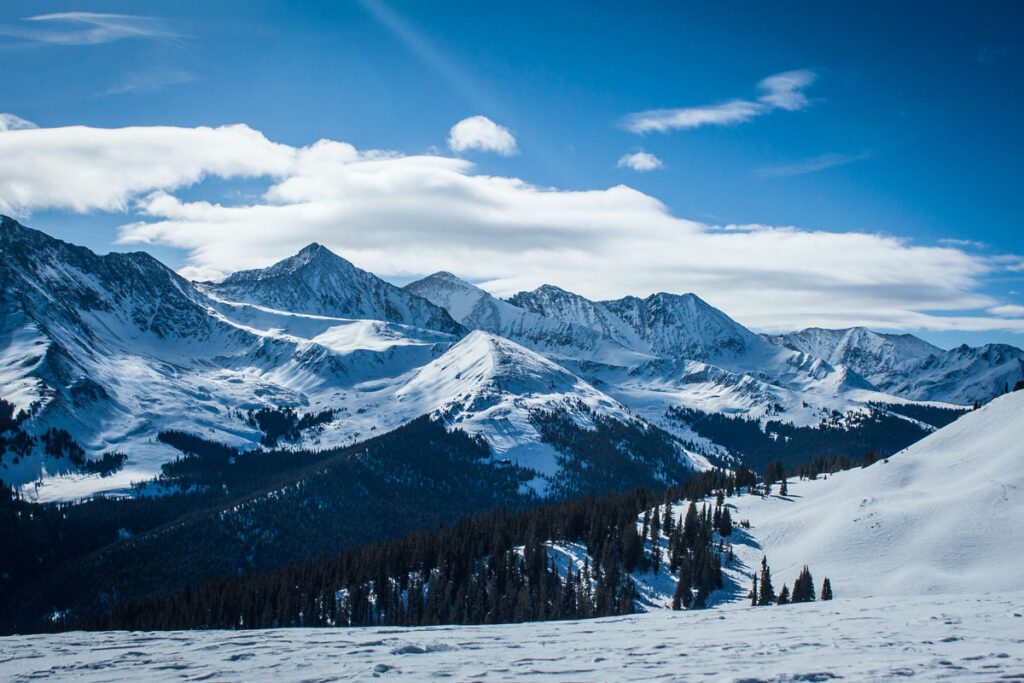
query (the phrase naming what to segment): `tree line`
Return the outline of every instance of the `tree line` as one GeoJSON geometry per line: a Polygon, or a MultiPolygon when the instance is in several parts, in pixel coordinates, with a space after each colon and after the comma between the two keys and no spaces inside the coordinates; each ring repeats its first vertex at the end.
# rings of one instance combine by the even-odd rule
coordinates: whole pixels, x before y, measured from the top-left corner
{"type": "Polygon", "coordinates": [[[481,624],[594,617],[633,613],[635,606],[635,587],[631,574],[636,571],[664,571],[679,577],[673,604],[678,609],[704,607],[711,592],[722,586],[722,533],[732,533],[731,517],[723,502],[726,489],[739,492],[735,474],[714,470],[696,475],[683,486],[671,486],[662,493],[648,488],[557,502],[516,512],[500,509],[467,517],[438,529],[346,551],[334,556],[240,577],[211,579],[167,597],[158,597],[122,604],[105,617],[66,625],[70,627],[100,629],[273,628],[279,627],[462,624],[481,624]],[[583,564],[560,565],[552,550],[552,543],[580,543],[587,549],[583,564]],[[690,505],[685,514],[673,519],[671,501],[686,496],[699,499],[718,491],[715,507],[690,505]],[[667,547],[667,563],[662,565],[662,543],[667,547]]]}

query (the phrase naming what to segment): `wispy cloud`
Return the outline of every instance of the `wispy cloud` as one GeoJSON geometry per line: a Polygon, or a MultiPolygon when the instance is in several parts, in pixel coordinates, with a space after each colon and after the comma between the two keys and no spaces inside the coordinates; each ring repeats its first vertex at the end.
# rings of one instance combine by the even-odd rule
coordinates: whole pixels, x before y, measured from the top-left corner
{"type": "Polygon", "coordinates": [[[627,168],[637,172],[647,172],[664,168],[664,163],[655,155],[641,150],[637,152],[623,155],[618,161],[617,166],[620,168],[627,168]]]}
{"type": "Polygon", "coordinates": [[[0,35],[24,40],[57,45],[79,46],[84,45],[97,45],[127,39],[171,40],[180,37],[169,29],[164,21],[158,18],[133,15],[73,11],[38,15],[24,18],[19,25],[0,25],[0,35]]]}
{"type": "Polygon", "coordinates": [[[960,248],[986,249],[989,246],[983,242],[972,240],[952,238],[944,238],[939,240],[939,244],[960,248]]]}
{"type": "Polygon", "coordinates": [[[515,155],[518,151],[515,137],[507,128],[496,123],[486,116],[478,115],[461,120],[450,129],[448,140],[448,146],[453,152],[460,153],[471,150],[493,152],[503,156],[515,155]]]}
{"type": "Polygon", "coordinates": [[[680,108],[656,109],[633,113],[623,118],[622,125],[628,131],[639,134],[690,129],[711,125],[733,125],[744,122],[778,109],[794,111],[808,107],[810,102],[803,91],[816,80],[816,74],[809,70],[796,70],[769,76],[758,83],[757,88],[761,94],[754,100],[734,99],[723,103],[680,108]]]}
{"type": "Polygon", "coordinates": [[[118,82],[102,93],[102,95],[116,95],[120,94],[153,92],[169,86],[187,84],[196,80],[195,76],[187,70],[178,68],[170,68],[168,69],[153,69],[142,71],[136,71],[128,73],[118,82]]]}
{"type": "Polygon", "coordinates": [[[816,80],[816,74],[809,70],[795,70],[767,77],[758,84],[758,90],[763,93],[759,98],[759,102],[773,108],[777,108],[789,111],[795,111],[806,107],[811,103],[802,91],[816,80]]]}
{"type": "Polygon", "coordinates": [[[18,130],[33,129],[39,127],[34,123],[9,113],[0,113],[0,132],[18,130]]]}
{"type": "Polygon", "coordinates": [[[858,154],[843,154],[829,153],[790,164],[762,167],[754,172],[757,177],[766,178],[775,178],[796,176],[814,173],[872,158],[872,152],[864,151],[858,154]]]}

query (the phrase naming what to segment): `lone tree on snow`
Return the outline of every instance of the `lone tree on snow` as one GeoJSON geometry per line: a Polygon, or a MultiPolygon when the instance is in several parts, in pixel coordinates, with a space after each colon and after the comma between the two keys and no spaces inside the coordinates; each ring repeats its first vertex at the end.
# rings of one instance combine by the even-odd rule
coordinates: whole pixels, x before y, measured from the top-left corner
{"type": "Polygon", "coordinates": [[[825,577],[822,585],[821,594],[821,600],[832,600],[833,598],[832,588],[828,577],[825,577]]]}
{"type": "Polygon", "coordinates": [[[758,597],[758,605],[762,606],[773,605],[775,598],[774,589],[772,583],[770,569],[767,563],[766,556],[762,557],[762,564],[760,585],[760,589],[758,597]]]}

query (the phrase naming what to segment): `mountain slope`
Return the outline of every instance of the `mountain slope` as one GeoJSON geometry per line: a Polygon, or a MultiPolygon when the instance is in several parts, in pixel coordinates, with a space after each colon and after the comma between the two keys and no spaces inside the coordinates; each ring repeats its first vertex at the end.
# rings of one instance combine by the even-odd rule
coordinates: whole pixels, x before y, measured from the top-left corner
{"type": "Polygon", "coordinates": [[[236,272],[221,282],[206,284],[205,289],[223,299],[254,304],[291,312],[333,317],[382,320],[459,335],[464,331],[444,310],[424,299],[401,289],[354,265],[319,244],[312,243],[294,255],[267,268],[236,272]]]}
{"type": "MultiPolygon", "coordinates": [[[[651,430],[624,406],[557,364],[509,340],[476,330],[441,357],[420,369],[396,393],[394,414],[435,414],[452,426],[483,437],[492,447],[496,455],[537,472],[546,482],[543,488],[555,482],[567,458],[577,454],[562,452],[544,430],[546,416],[552,414],[582,431],[594,433],[604,421],[611,421],[634,431],[645,432],[651,430]]],[[[671,457],[688,467],[706,468],[708,464],[702,458],[688,454],[673,444],[671,457]]]]}
{"type": "Polygon", "coordinates": [[[745,547],[740,557],[752,568],[766,553],[779,585],[795,576],[803,564],[809,564],[817,581],[828,575],[838,595],[847,597],[902,596],[912,594],[1001,592],[1019,589],[1019,571],[1013,558],[1024,556],[1024,539],[1018,529],[1024,510],[1024,390],[999,397],[881,463],[828,476],[827,480],[790,482],[788,499],[744,497],[735,500],[735,518],[749,518],[757,547],[745,547]]]}

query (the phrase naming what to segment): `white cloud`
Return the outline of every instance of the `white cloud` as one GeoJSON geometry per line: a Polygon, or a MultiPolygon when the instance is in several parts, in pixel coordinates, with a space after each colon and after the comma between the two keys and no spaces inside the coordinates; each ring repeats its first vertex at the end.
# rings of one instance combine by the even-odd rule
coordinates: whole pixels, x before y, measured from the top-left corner
{"type": "Polygon", "coordinates": [[[0,132],[31,129],[38,128],[36,124],[9,113],[0,113],[0,132]]]}
{"type": "Polygon", "coordinates": [[[1006,304],[997,306],[988,309],[988,312],[994,315],[1007,317],[1020,318],[1024,318],[1024,305],[1006,304]]]}
{"type": "Polygon", "coordinates": [[[503,156],[509,156],[518,153],[515,137],[507,128],[496,123],[486,116],[478,115],[461,120],[450,129],[448,140],[448,146],[453,152],[460,153],[471,150],[494,152],[503,156]]]}
{"type": "Polygon", "coordinates": [[[157,18],[142,16],[75,11],[30,16],[22,20],[30,24],[0,25],[0,34],[24,40],[61,45],[97,45],[127,39],[171,40],[178,36],[167,28],[165,22],[157,18]]]}
{"type": "Polygon", "coordinates": [[[403,156],[326,140],[300,148],[274,143],[244,125],[209,128],[144,127],[107,130],[82,127],[9,131],[0,134],[0,198],[23,211],[50,206],[78,211],[131,209],[131,221],[120,230],[120,242],[174,246],[187,251],[186,275],[210,278],[238,269],[268,265],[313,241],[321,242],[362,266],[387,277],[417,276],[443,269],[483,282],[495,293],[508,294],[549,282],[597,299],[664,291],[693,291],[746,324],[762,329],[865,324],[890,329],[1024,329],[1024,320],[985,313],[1000,303],[980,292],[990,275],[1022,263],[1019,257],[988,257],[954,248],[917,246],[895,237],[861,232],[838,233],[759,225],[717,227],[675,216],[659,200],[623,185],[598,190],[572,191],[538,187],[514,178],[477,174],[468,160],[435,155],[403,156]],[[267,177],[267,191],[258,198],[231,205],[185,199],[174,191],[206,177],[267,177]]]}
{"type": "Polygon", "coordinates": [[[216,128],[140,127],[105,129],[80,126],[8,130],[0,134],[0,212],[22,215],[39,208],[118,211],[126,209],[131,198],[158,189],[171,190],[197,182],[207,175],[226,177],[282,176],[291,172],[296,156],[295,148],[270,142],[261,134],[243,124],[216,128]]]}
{"type": "Polygon", "coordinates": [[[816,80],[816,74],[809,70],[796,70],[778,74],[765,78],[758,85],[758,89],[764,93],[759,97],[759,101],[772,107],[790,111],[802,109],[809,105],[809,101],[802,91],[816,80]]]}
{"type": "Polygon", "coordinates": [[[809,106],[809,101],[802,91],[816,79],[815,74],[807,69],[777,74],[764,79],[757,85],[762,95],[755,101],[735,99],[719,104],[692,107],[649,110],[630,114],[623,118],[622,125],[628,131],[640,134],[652,132],[666,132],[679,129],[691,129],[709,125],[732,125],[745,122],[778,109],[793,111],[809,106]]]}
{"type": "Polygon", "coordinates": [[[665,132],[677,129],[690,129],[708,125],[728,125],[745,122],[763,113],[765,109],[763,105],[743,100],[733,100],[722,104],[686,108],[649,110],[628,115],[623,121],[624,128],[634,133],[665,132]]]}
{"type": "Polygon", "coordinates": [[[617,166],[620,168],[628,168],[638,172],[647,172],[664,168],[663,162],[656,155],[643,151],[623,155],[619,160],[617,166]]]}

